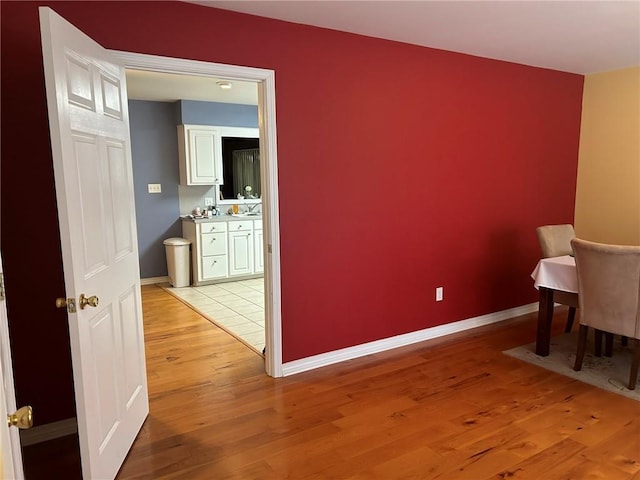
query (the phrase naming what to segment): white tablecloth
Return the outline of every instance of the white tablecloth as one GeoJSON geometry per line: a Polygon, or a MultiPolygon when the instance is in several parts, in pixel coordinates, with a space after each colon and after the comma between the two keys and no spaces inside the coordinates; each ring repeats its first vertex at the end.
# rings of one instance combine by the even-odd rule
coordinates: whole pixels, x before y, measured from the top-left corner
{"type": "Polygon", "coordinates": [[[578,293],[578,286],[577,275],[575,265],[575,260],[572,256],[566,255],[565,256],[546,258],[539,261],[531,276],[534,280],[534,284],[536,288],[543,287],[570,292],[578,293]]]}

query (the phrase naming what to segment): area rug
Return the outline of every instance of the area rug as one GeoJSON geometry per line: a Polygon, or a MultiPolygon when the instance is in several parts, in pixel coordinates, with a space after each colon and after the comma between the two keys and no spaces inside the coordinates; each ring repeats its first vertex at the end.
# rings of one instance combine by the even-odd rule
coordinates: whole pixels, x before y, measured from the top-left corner
{"type": "Polygon", "coordinates": [[[577,372],[573,370],[577,345],[578,332],[567,333],[551,338],[550,355],[546,357],[542,357],[535,354],[535,343],[529,344],[504,351],[505,354],[546,369],[630,398],[640,402],[640,384],[634,391],[627,388],[631,365],[633,340],[629,340],[629,346],[625,347],[621,345],[619,336],[615,337],[612,357],[594,357],[593,352],[593,338],[589,338],[587,349],[583,363],[582,370],[577,372]]]}

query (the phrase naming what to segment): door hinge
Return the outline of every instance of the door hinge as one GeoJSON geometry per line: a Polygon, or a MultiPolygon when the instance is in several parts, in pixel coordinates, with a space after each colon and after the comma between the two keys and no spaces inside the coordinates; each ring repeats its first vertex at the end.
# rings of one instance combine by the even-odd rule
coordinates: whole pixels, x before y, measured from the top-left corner
{"type": "Polygon", "coordinates": [[[4,274],[2,273],[0,273],[0,301],[6,300],[5,299],[5,291],[4,278],[4,274]]]}

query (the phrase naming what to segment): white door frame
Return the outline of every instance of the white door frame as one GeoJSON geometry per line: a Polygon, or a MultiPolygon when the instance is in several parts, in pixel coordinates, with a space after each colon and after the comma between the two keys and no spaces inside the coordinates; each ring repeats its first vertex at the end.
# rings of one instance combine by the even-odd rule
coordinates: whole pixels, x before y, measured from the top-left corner
{"type": "Polygon", "coordinates": [[[143,54],[110,50],[127,68],[168,73],[207,76],[231,80],[256,82],[258,91],[258,116],[261,147],[261,167],[263,207],[263,223],[265,263],[264,273],[265,283],[265,336],[266,350],[265,361],[266,373],[273,377],[283,377],[282,358],[280,258],[279,223],[278,179],[276,137],[275,88],[275,72],[271,70],[143,54]]]}

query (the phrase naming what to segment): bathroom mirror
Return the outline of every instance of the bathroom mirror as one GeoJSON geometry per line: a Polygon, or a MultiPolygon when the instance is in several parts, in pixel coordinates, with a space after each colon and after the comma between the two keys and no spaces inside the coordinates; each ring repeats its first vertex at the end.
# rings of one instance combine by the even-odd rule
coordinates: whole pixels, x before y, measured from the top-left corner
{"type": "Polygon", "coordinates": [[[218,187],[218,204],[246,203],[259,203],[261,198],[259,134],[258,129],[225,127],[220,129],[220,136],[222,149],[223,177],[224,183],[218,187]],[[238,195],[243,195],[244,199],[238,199],[238,195]]]}
{"type": "Polygon", "coordinates": [[[247,198],[246,187],[249,186],[251,194],[257,198],[261,197],[260,186],[260,166],[259,143],[257,138],[222,137],[223,163],[223,173],[224,183],[220,187],[223,199],[237,199],[239,194],[247,198]]]}

